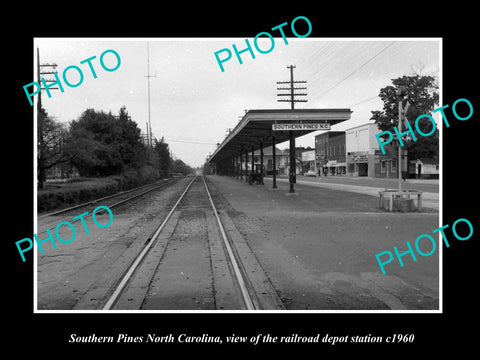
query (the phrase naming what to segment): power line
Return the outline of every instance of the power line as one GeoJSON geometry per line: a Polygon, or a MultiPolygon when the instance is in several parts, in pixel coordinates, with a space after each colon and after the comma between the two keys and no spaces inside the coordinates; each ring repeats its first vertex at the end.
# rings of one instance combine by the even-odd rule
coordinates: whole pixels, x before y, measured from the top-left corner
{"type": "Polygon", "coordinates": [[[313,51],[307,58],[305,67],[308,68],[314,65],[314,64],[318,64],[319,59],[323,59],[322,58],[333,46],[334,48],[335,43],[331,42],[327,42],[325,46],[323,46],[318,49],[313,51]]]}
{"type": "Polygon", "coordinates": [[[372,97],[371,97],[363,100],[354,104],[346,106],[348,107],[348,108],[362,104],[378,98],[379,96],[377,95],[372,97]]]}
{"type": "Polygon", "coordinates": [[[200,142],[192,141],[182,140],[164,139],[165,141],[170,142],[175,142],[186,143],[193,144],[210,145],[218,145],[215,143],[200,142]]]}
{"type": "Polygon", "coordinates": [[[372,57],[363,63],[358,67],[346,76],[330,87],[318,96],[314,101],[317,101],[326,94],[332,90],[340,84],[349,78],[359,70],[372,61],[389,48],[396,42],[392,41],[386,46],[372,57]]]}
{"type": "Polygon", "coordinates": [[[330,74],[332,72],[332,68],[336,68],[338,64],[338,59],[348,46],[348,44],[340,43],[336,42],[332,42],[330,47],[325,48],[324,52],[320,53],[311,60],[312,65],[314,64],[319,69],[310,80],[310,84],[313,84],[321,80],[326,74],[330,74]]]}
{"type": "Polygon", "coordinates": [[[357,42],[344,42],[346,43],[333,42],[332,44],[331,50],[318,55],[320,56],[315,60],[315,67],[318,68],[309,81],[312,86],[316,85],[318,83],[322,83],[324,87],[329,85],[324,79],[330,79],[331,75],[337,71],[338,67],[348,69],[354,68],[356,64],[354,63],[360,59],[366,59],[372,52],[368,44],[365,44],[357,42]],[[346,56],[345,53],[355,51],[355,56],[346,56]]]}

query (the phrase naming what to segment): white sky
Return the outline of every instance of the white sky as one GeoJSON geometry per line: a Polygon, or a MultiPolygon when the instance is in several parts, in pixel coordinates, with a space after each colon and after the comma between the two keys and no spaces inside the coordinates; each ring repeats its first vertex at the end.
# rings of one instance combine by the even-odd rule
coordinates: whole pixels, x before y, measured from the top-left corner
{"type": "MultiPolygon", "coordinates": [[[[234,54],[230,60],[224,63],[225,72],[221,72],[213,53],[226,47],[232,51],[232,43],[240,50],[245,48],[245,38],[188,39],[176,38],[77,39],[61,38],[57,39],[37,38],[33,47],[40,49],[40,63],[56,63],[59,78],[67,66],[76,65],[83,69],[84,79],[80,86],[71,88],[63,84],[64,92],[53,90],[51,99],[43,92],[42,102],[48,114],[65,123],[78,118],[85,109],[92,108],[116,114],[123,105],[144,134],[148,120],[147,45],[148,40],[150,56],[150,75],[157,75],[151,80],[151,122],[153,134],[158,139],[165,137],[174,155],[192,166],[200,166],[226,135],[226,129],[235,127],[246,109],[265,109],[290,108],[290,103],[278,102],[276,81],[288,81],[290,74],[286,66],[294,64],[294,80],[307,80],[308,103],[296,103],[296,108],[349,108],[353,111],[351,120],[332,126],[332,130],[343,130],[369,122],[372,110],[382,110],[383,104],[378,97],[379,89],[391,84],[391,79],[412,74],[412,67],[421,65],[423,74],[437,75],[441,69],[441,39],[400,39],[396,38],[358,39],[288,38],[288,46],[281,37],[275,39],[275,47],[269,54],[260,54],[253,46],[253,39],[249,39],[256,56],[253,60],[248,52],[242,54],[243,64],[239,64],[234,54]],[[121,56],[121,65],[116,71],[107,72],[100,67],[99,56],[107,49],[114,49],[121,56]],[[94,80],[87,64],[80,65],[80,61],[97,55],[92,62],[98,77],[94,80]]],[[[314,146],[314,137],[319,131],[297,139],[297,146],[314,146]]],[[[115,66],[113,54],[107,54],[104,59],[108,66],[115,66]]],[[[260,49],[268,49],[271,41],[263,39],[259,43],[260,49]]],[[[68,81],[75,83],[75,70],[68,71],[68,81]]]]}

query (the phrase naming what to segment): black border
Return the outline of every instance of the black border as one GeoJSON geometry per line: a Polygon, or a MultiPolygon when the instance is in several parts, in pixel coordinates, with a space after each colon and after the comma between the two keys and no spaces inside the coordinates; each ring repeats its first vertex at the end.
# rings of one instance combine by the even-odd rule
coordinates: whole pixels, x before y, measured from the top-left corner
{"type": "MultiPolygon", "coordinates": [[[[8,204],[4,250],[5,265],[4,316],[8,316],[4,343],[17,351],[27,346],[35,351],[69,354],[94,354],[92,350],[132,349],[136,351],[171,349],[172,345],[120,344],[67,344],[70,333],[106,335],[126,333],[132,336],[173,333],[250,336],[255,334],[288,335],[295,333],[302,335],[330,334],[339,336],[351,334],[387,336],[393,333],[415,333],[415,343],[405,345],[367,344],[354,346],[315,344],[291,344],[295,351],[314,351],[313,356],[345,350],[387,355],[402,352],[412,355],[421,349],[435,355],[449,348],[465,351],[474,346],[473,315],[476,311],[474,267],[478,240],[478,216],[473,207],[478,197],[475,185],[477,181],[475,141],[477,134],[478,96],[474,89],[479,78],[474,32],[476,23],[474,6],[454,4],[448,9],[438,4],[419,5],[402,2],[376,5],[359,4],[354,7],[344,2],[338,9],[325,8],[324,3],[316,3],[313,9],[298,5],[264,4],[261,12],[258,5],[225,3],[217,5],[199,4],[197,10],[185,2],[180,9],[153,3],[142,5],[122,4],[112,5],[105,11],[86,4],[84,8],[49,11],[48,6],[20,11],[15,27],[9,21],[1,26],[8,39],[2,56],[8,82],[3,91],[7,112],[3,144],[4,174],[8,204]],[[443,197],[444,201],[443,224],[452,224],[457,218],[468,218],[476,229],[472,238],[466,242],[452,241],[450,248],[443,248],[444,314],[129,314],[33,314],[33,260],[31,256],[22,264],[13,242],[33,234],[33,158],[33,110],[26,101],[22,86],[33,80],[33,37],[234,37],[249,38],[300,15],[308,17],[313,26],[312,37],[443,37],[443,104],[451,104],[459,98],[467,98],[474,106],[474,116],[467,121],[451,121],[443,136],[443,197]]],[[[175,345],[175,350],[210,351],[233,350],[225,345],[175,345]]],[[[284,350],[288,345],[265,344],[254,347],[247,345],[241,347],[260,351],[284,350]]]]}

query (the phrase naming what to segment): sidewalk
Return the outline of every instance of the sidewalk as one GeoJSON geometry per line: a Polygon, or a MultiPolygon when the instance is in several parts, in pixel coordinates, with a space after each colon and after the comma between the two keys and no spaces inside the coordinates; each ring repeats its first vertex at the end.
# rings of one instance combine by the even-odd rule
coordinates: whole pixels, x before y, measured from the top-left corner
{"type": "MultiPolygon", "coordinates": [[[[398,179],[388,178],[357,177],[347,176],[308,177],[297,174],[297,180],[301,180],[313,182],[330,183],[352,185],[365,186],[386,189],[384,188],[397,189],[398,187],[398,179]]],[[[439,179],[407,179],[401,183],[404,189],[412,189],[427,192],[439,193],[439,179]]],[[[277,179],[281,178],[288,179],[288,176],[277,176],[277,179]]]]}
{"type": "MultiPolygon", "coordinates": [[[[379,191],[385,190],[386,188],[393,189],[397,188],[397,182],[392,179],[362,179],[364,183],[369,180],[377,186],[356,185],[345,183],[346,181],[350,182],[350,179],[341,177],[321,178],[317,178],[297,177],[296,183],[309,186],[326,188],[331,189],[364,194],[373,196],[379,198],[379,191]],[[378,185],[386,185],[382,187],[378,185]]],[[[408,180],[404,187],[406,189],[415,189],[423,191],[422,198],[422,207],[439,210],[439,192],[434,190],[437,185],[435,184],[421,184],[427,186],[420,186],[412,181],[424,181],[422,180],[408,180]],[[432,191],[425,191],[421,189],[426,188],[432,191]]],[[[266,186],[271,186],[272,182],[272,177],[265,177],[264,180],[266,186]]],[[[290,181],[285,178],[277,178],[277,183],[287,183],[290,181]]]]}

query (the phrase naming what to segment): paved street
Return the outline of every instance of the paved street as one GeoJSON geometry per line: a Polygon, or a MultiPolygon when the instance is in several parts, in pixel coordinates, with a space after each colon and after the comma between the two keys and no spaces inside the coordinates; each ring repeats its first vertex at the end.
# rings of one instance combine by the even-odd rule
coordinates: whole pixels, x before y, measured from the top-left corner
{"type": "MultiPolygon", "coordinates": [[[[363,177],[348,177],[338,176],[316,177],[306,177],[301,175],[297,175],[297,183],[312,186],[358,193],[365,194],[378,197],[378,192],[387,189],[398,189],[398,180],[394,179],[387,179],[363,177]]],[[[402,182],[402,190],[417,190],[422,191],[422,207],[439,211],[439,180],[422,180],[410,179],[402,182]]],[[[279,177],[276,182],[288,183],[288,179],[284,177],[279,177]]],[[[272,178],[268,177],[264,179],[271,184],[272,178]]]]}
{"type": "MultiPolygon", "coordinates": [[[[323,183],[338,184],[352,185],[381,188],[398,188],[398,179],[386,178],[375,178],[363,176],[332,176],[308,177],[297,173],[297,181],[306,181],[323,183]]],[[[402,182],[402,186],[406,189],[414,189],[427,192],[438,192],[439,188],[439,179],[407,179],[402,182]]],[[[286,179],[288,177],[280,177],[286,179]]]]}

